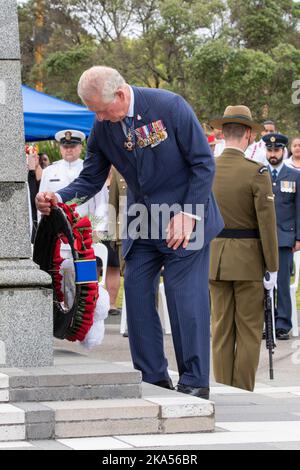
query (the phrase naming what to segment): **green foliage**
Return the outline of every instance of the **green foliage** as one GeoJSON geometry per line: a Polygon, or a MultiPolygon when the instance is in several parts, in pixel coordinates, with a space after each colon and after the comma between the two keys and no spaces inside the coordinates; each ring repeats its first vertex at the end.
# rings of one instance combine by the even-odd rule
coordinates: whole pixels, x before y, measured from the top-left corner
{"type": "MultiPolygon", "coordinates": [[[[55,141],[41,141],[43,142],[38,142],[38,152],[47,154],[51,162],[52,163],[56,161],[58,161],[62,158],[60,153],[59,144],[55,141]]],[[[81,156],[83,158],[85,154],[86,148],[86,141],[83,145],[83,148],[81,156]]]]}
{"type": "Polygon", "coordinates": [[[39,153],[43,153],[47,154],[51,162],[52,163],[61,159],[60,150],[59,152],[59,147],[56,142],[49,141],[45,141],[43,142],[39,142],[38,145],[38,149],[39,153]]]}
{"type": "MultiPolygon", "coordinates": [[[[45,91],[50,94],[55,95],[60,98],[80,103],[80,100],[77,94],[77,84],[83,70],[93,65],[93,59],[97,50],[96,44],[87,44],[76,45],[64,51],[52,52],[44,61],[43,66],[44,76],[48,77],[48,76],[53,78],[46,82],[45,91]]],[[[32,70],[32,75],[34,74],[35,70],[32,70]]]]}
{"type": "Polygon", "coordinates": [[[231,19],[236,28],[240,42],[249,48],[259,49],[267,52],[285,40],[285,36],[289,30],[292,22],[295,29],[297,22],[295,17],[298,7],[295,1],[291,0],[250,0],[246,1],[240,0],[229,0],[228,3],[231,10],[231,19]]]}
{"type": "Polygon", "coordinates": [[[292,83],[300,78],[300,2],[292,0],[198,0],[54,0],[45,3],[45,26],[37,32],[34,22],[34,0],[30,0],[19,8],[21,42],[24,82],[33,87],[42,68],[45,91],[63,99],[79,102],[77,94],[77,83],[81,73],[92,65],[103,64],[117,68],[130,83],[140,86],[165,88],[181,94],[193,105],[201,121],[208,121],[212,116],[220,115],[228,104],[247,104],[257,119],[273,118],[277,120],[282,131],[293,132],[300,128],[299,106],[292,104],[292,83]],[[34,48],[38,41],[44,43],[44,58],[41,67],[34,66],[34,48]]]}
{"type": "Polygon", "coordinates": [[[218,40],[209,42],[197,49],[190,63],[193,82],[193,88],[201,92],[194,98],[196,107],[198,102],[200,106],[199,111],[206,119],[220,114],[220,110],[224,110],[227,105],[238,103],[247,105],[254,110],[254,114],[258,118],[262,118],[261,113],[270,89],[273,75],[276,65],[272,58],[259,51],[241,48],[235,48],[227,44],[224,45],[223,41],[218,40]]]}

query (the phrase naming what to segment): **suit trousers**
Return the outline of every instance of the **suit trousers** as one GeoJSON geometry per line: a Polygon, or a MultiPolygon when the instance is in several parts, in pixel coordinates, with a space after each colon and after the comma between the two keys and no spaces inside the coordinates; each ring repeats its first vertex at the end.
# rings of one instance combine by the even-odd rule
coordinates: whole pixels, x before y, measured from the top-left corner
{"type": "Polygon", "coordinates": [[[276,320],[276,329],[282,329],[288,332],[292,329],[292,308],[290,292],[290,283],[293,270],[293,252],[291,248],[285,247],[287,248],[281,247],[279,250],[279,267],[277,287],[277,305],[275,318],[276,320]]]}
{"type": "Polygon", "coordinates": [[[212,306],[212,321],[213,363],[216,382],[247,390],[253,391],[255,384],[255,378],[259,362],[264,320],[264,291],[263,282],[247,281],[210,281],[210,286],[212,306]]]}
{"type": "Polygon", "coordinates": [[[142,372],[143,380],[149,383],[155,383],[169,378],[168,369],[168,363],[164,353],[162,328],[156,305],[157,278],[164,266],[164,282],[176,357],[180,379],[180,384],[196,387],[209,387],[210,351],[210,314],[208,280],[209,266],[209,245],[198,251],[192,251],[185,256],[181,257],[167,247],[166,241],[154,240],[139,240],[135,241],[129,253],[126,257],[125,282],[126,304],[127,308],[129,341],[134,367],[142,372]]]}

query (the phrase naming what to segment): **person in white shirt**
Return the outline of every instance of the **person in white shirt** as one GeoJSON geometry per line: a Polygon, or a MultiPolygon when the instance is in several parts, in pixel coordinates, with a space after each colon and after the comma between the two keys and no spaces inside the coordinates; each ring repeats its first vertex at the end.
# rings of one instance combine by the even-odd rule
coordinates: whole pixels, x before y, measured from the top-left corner
{"type": "Polygon", "coordinates": [[[250,143],[249,147],[246,149],[245,154],[246,158],[261,163],[265,165],[267,163],[266,154],[266,150],[265,143],[261,140],[260,142],[256,142],[257,134],[258,133],[252,132],[251,131],[250,143]]]}
{"type": "MultiPolygon", "coordinates": [[[[82,152],[83,143],[85,140],[85,133],[73,130],[65,130],[57,133],[55,136],[56,141],[60,143],[60,152],[63,160],[55,162],[50,166],[43,170],[40,187],[40,192],[55,192],[67,186],[78,177],[82,170],[83,166],[83,161],[80,157],[82,152]]],[[[89,215],[96,216],[104,225],[107,224],[108,196],[108,191],[105,185],[104,188],[93,198],[89,201],[77,207],[78,214],[83,217],[89,215]]]]}
{"type": "MultiPolygon", "coordinates": [[[[64,130],[56,133],[55,138],[60,145],[60,151],[62,159],[43,171],[40,188],[40,192],[56,192],[67,186],[77,178],[83,169],[83,161],[80,157],[85,139],[85,133],[74,130],[64,130]]],[[[114,252],[106,238],[108,233],[108,215],[109,193],[107,185],[104,185],[101,191],[87,202],[78,206],[76,210],[81,217],[87,216],[91,218],[95,236],[97,240],[102,240],[108,249],[108,265],[106,283],[110,298],[110,314],[115,315],[120,315],[120,311],[116,308],[117,297],[120,285],[120,268],[118,254],[114,252]]],[[[101,269],[101,264],[97,262],[99,269],[101,269]]],[[[66,246],[64,250],[69,250],[66,246]]]]}
{"type": "Polygon", "coordinates": [[[292,140],[291,147],[292,156],[286,160],[285,163],[287,166],[296,170],[300,171],[300,137],[297,137],[292,140]]]}
{"type": "Polygon", "coordinates": [[[225,148],[225,142],[223,134],[221,129],[218,129],[214,128],[213,130],[213,134],[211,134],[215,136],[215,144],[213,152],[215,157],[218,158],[223,152],[225,148]]]}
{"type": "MultiPolygon", "coordinates": [[[[249,146],[245,153],[247,158],[263,164],[267,166],[268,165],[267,152],[266,145],[263,139],[266,135],[277,133],[276,125],[274,121],[268,120],[263,123],[264,130],[261,133],[261,140],[258,142],[255,141],[257,136],[257,134],[252,138],[249,146]]],[[[288,151],[285,147],[284,152],[284,159],[288,159],[288,151]]]]}

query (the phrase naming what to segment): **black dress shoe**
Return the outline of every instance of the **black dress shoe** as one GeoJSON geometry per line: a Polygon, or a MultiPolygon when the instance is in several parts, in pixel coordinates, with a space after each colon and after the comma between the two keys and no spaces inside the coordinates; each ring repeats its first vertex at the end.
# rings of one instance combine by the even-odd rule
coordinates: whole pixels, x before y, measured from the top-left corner
{"type": "Polygon", "coordinates": [[[262,340],[266,340],[266,333],[267,332],[263,331],[262,338],[262,340]]]}
{"type": "Polygon", "coordinates": [[[285,330],[281,329],[277,329],[279,330],[276,330],[276,338],[281,341],[286,341],[290,339],[289,332],[285,330]]]}
{"type": "Polygon", "coordinates": [[[182,393],[201,398],[207,400],[209,400],[209,396],[210,390],[209,388],[197,388],[180,384],[178,384],[177,389],[178,392],[182,393]]]}
{"type": "Polygon", "coordinates": [[[169,380],[165,380],[154,383],[153,385],[163,388],[171,390],[175,390],[171,379],[167,379],[169,380]]]}
{"type": "Polygon", "coordinates": [[[108,313],[108,314],[112,316],[117,316],[122,314],[120,313],[122,313],[120,309],[116,308],[112,308],[114,309],[110,309],[108,313]]]}

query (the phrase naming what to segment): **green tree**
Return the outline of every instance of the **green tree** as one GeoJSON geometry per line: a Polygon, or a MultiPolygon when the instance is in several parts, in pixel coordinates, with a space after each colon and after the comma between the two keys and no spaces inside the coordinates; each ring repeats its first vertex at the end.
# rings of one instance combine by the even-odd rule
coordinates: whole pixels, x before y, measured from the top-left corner
{"type": "Polygon", "coordinates": [[[255,117],[262,120],[268,115],[278,121],[281,130],[291,132],[300,128],[299,107],[292,103],[292,83],[300,78],[300,3],[295,0],[186,0],[56,0],[46,2],[45,25],[41,31],[36,31],[34,21],[34,0],[30,0],[19,8],[21,43],[24,82],[33,86],[39,71],[34,64],[34,47],[36,39],[44,41],[44,59],[42,63],[45,91],[64,99],[80,102],[77,93],[78,78],[85,69],[96,64],[103,64],[117,68],[130,83],[140,86],[165,88],[181,94],[193,105],[202,121],[221,114],[227,105],[242,103],[250,106],[255,117]]]}
{"type": "Polygon", "coordinates": [[[268,103],[276,63],[272,58],[260,51],[242,48],[236,48],[224,43],[222,40],[208,42],[197,49],[190,62],[192,83],[192,88],[195,90],[193,98],[194,105],[198,111],[200,116],[203,116],[205,120],[222,113],[227,105],[242,104],[249,106],[253,111],[256,118],[261,119],[264,105],[268,103]]]}
{"type": "Polygon", "coordinates": [[[292,101],[292,95],[294,91],[292,87],[293,82],[300,79],[300,49],[296,49],[294,46],[286,44],[282,44],[272,50],[270,54],[276,64],[274,72],[269,96],[270,116],[273,116],[278,123],[279,127],[283,132],[299,134],[300,124],[300,105],[295,105],[292,101]]]}
{"type": "Polygon", "coordinates": [[[295,0],[249,0],[245,2],[244,0],[228,0],[231,21],[235,29],[236,37],[240,44],[248,48],[259,49],[264,51],[268,51],[285,41],[286,35],[296,31],[299,24],[299,6],[295,0]]]}
{"type": "Polygon", "coordinates": [[[36,28],[35,19],[35,0],[30,0],[18,7],[21,50],[22,60],[22,80],[33,87],[37,74],[35,67],[34,51],[36,42],[43,43],[45,58],[49,54],[53,52],[66,50],[77,45],[79,46],[89,38],[89,35],[76,19],[70,17],[64,6],[64,1],[53,0],[50,2],[45,2],[44,25],[42,28],[36,28]]]}

